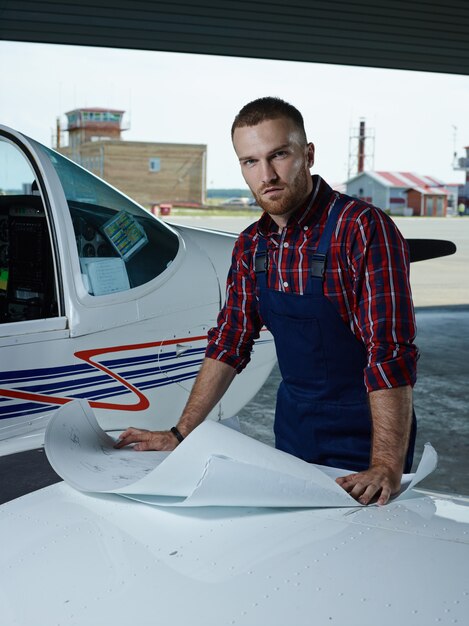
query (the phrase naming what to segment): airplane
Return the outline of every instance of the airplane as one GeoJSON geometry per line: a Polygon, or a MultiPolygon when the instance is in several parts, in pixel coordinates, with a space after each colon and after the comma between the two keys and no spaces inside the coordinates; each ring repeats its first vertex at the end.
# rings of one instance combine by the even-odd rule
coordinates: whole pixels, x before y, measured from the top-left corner
{"type": "MultiPolygon", "coordinates": [[[[98,415],[100,424],[108,430],[122,430],[130,421],[136,426],[155,429],[171,427],[182,410],[204,355],[207,330],[215,324],[224,293],[226,273],[236,235],[207,230],[166,224],[109,185],[64,156],[7,127],[0,127],[0,345],[2,356],[0,370],[0,455],[41,446],[48,418],[59,406],[75,398],[86,398],[98,415]]],[[[239,377],[211,415],[216,419],[237,413],[262,386],[276,361],[273,340],[268,332],[263,332],[255,347],[248,375],[239,377]]]]}
{"type": "MultiPolygon", "coordinates": [[[[99,626],[103,624],[238,626],[332,625],[339,626],[466,624],[469,611],[469,498],[414,490],[406,498],[381,507],[281,509],[248,507],[201,507],[188,510],[151,506],[105,494],[89,495],[60,482],[0,505],[1,624],[24,626],[47,624],[99,626]]],[[[57,153],[14,130],[0,126],[0,315],[1,375],[0,392],[0,456],[41,447],[47,422],[55,410],[74,399],[87,399],[104,431],[117,431],[132,423],[145,427],[171,426],[184,404],[202,358],[207,328],[214,324],[222,299],[224,281],[234,236],[220,232],[165,224],[99,179],[57,153]]],[[[231,417],[260,387],[276,361],[272,338],[265,330],[257,342],[248,376],[240,375],[211,418],[231,417]]],[[[409,243],[412,261],[454,252],[449,242],[409,243]]]]}

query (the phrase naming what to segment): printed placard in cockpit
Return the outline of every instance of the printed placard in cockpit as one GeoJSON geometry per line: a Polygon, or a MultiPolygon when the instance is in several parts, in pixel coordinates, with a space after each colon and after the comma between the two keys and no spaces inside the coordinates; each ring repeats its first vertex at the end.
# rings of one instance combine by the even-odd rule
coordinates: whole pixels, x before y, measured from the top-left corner
{"type": "Polygon", "coordinates": [[[135,219],[132,215],[126,212],[122,211],[106,222],[102,227],[103,232],[104,232],[113,246],[125,262],[149,241],[143,228],[135,219]]]}

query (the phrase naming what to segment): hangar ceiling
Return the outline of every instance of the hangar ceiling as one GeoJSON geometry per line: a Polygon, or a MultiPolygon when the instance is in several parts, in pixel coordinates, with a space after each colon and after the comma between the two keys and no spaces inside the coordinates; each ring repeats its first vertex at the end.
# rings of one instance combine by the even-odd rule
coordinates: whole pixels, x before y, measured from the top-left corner
{"type": "Polygon", "coordinates": [[[469,74],[469,4],[468,0],[344,0],[88,0],[80,1],[66,0],[0,0],[0,40],[111,47],[302,61],[463,74],[469,74]]]}

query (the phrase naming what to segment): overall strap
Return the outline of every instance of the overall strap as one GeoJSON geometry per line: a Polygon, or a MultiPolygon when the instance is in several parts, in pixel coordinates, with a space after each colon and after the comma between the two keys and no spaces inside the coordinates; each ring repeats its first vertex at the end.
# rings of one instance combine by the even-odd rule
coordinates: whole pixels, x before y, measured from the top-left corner
{"type": "Polygon", "coordinates": [[[267,239],[264,237],[259,235],[258,242],[255,254],[254,263],[254,268],[256,277],[257,287],[261,289],[265,289],[267,284],[267,271],[268,267],[267,244],[267,239]]]}
{"type": "Polygon", "coordinates": [[[327,221],[316,251],[311,255],[310,272],[310,283],[308,291],[314,295],[323,295],[323,285],[327,261],[327,255],[329,248],[331,239],[338,220],[339,215],[348,201],[348,198],[342,196],[336,193],[327,221]]]}
{"type": "MultiPolygon", "coordinates": [[[[323,284],[327,260],[327,254],[329,249],[331,238],[337,223],[338,217],[348,201],[347,197],[341,197],[337,192],[316,251],[311,255],[309,275],[310,279],[307,292],[317,295],[323,295],[323,284]]],[[[254,259],[254,268],[256,276],[256,280],[258,288],[265,289],[267,285],[268,255],[267,254],[267,240],[264,236],[259,236],[254,259]]]]}

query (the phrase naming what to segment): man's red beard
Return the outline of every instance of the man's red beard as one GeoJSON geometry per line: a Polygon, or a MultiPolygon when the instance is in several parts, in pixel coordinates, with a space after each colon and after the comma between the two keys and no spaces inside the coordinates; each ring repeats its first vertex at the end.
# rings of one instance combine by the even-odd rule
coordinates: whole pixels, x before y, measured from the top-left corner
{"type": "Polygon", "coordinates": [[[272,215],[283,215],[297,209],[306,199],[309,193],[310,175],[303,170],[300,170],[291,184],[287,185],[281,181],[277,181],[265,186],[258,192],[252,191],[258,205],[266,212],[272,215]],[[277,199],[273,199],[263,196],[263,191],[271,187],[276,187],[277,185],[283,187],[279,193],[281,197],[277,199]]]}

